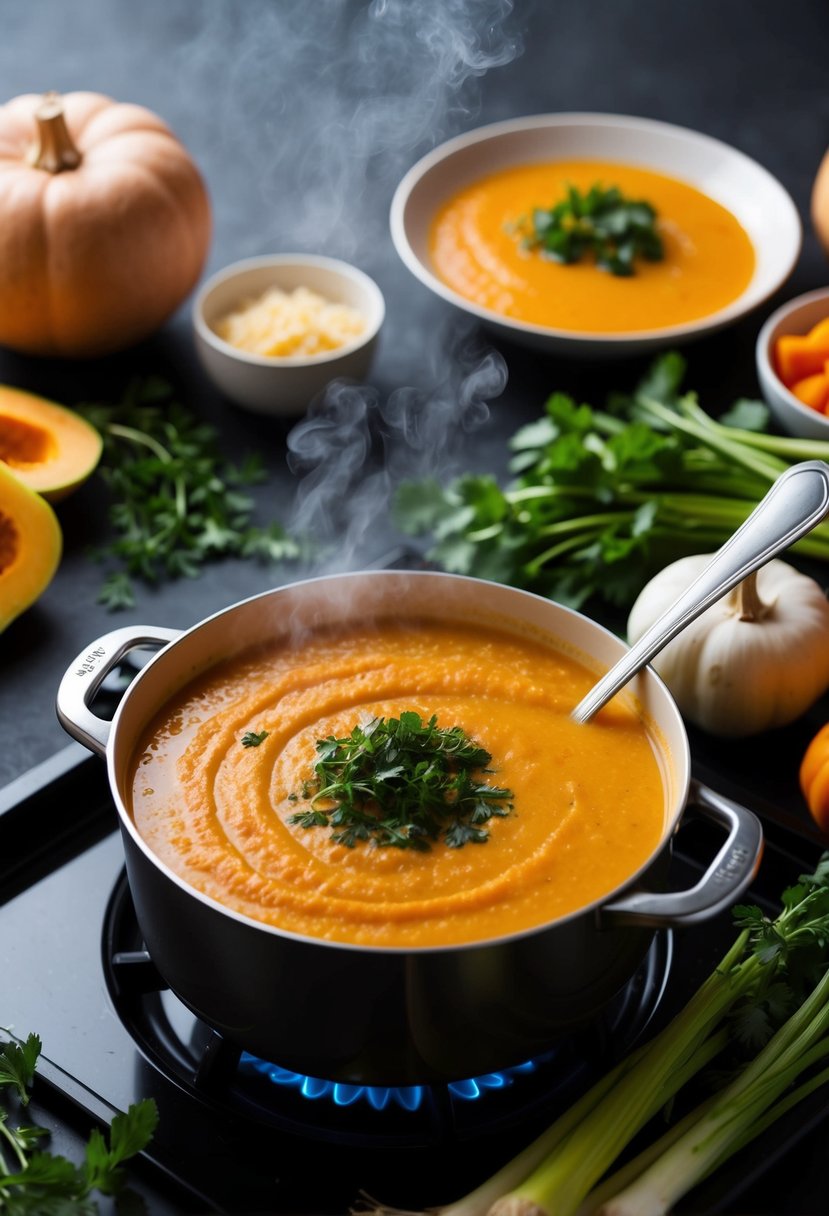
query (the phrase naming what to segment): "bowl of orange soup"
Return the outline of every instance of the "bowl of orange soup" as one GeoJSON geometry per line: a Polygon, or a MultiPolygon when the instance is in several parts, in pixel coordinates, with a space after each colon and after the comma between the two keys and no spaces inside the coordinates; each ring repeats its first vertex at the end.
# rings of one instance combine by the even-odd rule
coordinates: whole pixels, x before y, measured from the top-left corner
{"type": "Polygon", "coordinates": [[[796,207],[782,185],[763,167],[734,148],[702,134],[658,121],[616,115],[563,113],[517,119],[486,126],[450,140],[419,161],[403,178],[393,198],[390,222],[394,245],[408,269],[431,290],[511,340],[560,354],[608,356],[645,351],[701,336],[732,323],[765,301],[789,276],[801,248],[801,226],[796,207]]]}
{"type": "MultiPolygon", "coordinates": [[[[594,1015],[623,987],[650,947],[654,926],[693,922],[727,907],[755,873],[762,834],[753,815],[693,786],[692,797],[727,829],[726,841],[704,880],[689,892],[664,891],[670,841],[690,794],[688,745],[680,714],[660,679],[649,669],[585,726],[573,723],[569,713],[594,681],[626,649],[619,639],[582,615],[526,592],[469,578],[435,573],[375,572],[308,580],[243,601],[183,632],[129,626],[92,642],[66,673],[58,695],[58,716],[72,735],[107,757],[111,789],[120,815],[129,882],[142,933],[159,973],[186,1005],[241,1048],[307,1074],[355,1084],[414,1084],[467,1077],[527,1060],[594,1015]],[[499,814],[483,815],[473,798],[461,835],[440,831],[401,840],[395,804],[364,806],[351,836],[314,779],[316,758],[380,724],[415,719],[473,741],[482,752],[472,784],[500,797],[499,814]],[[131,684],[111,724],[88,707],[98,684],[129,650],[150,643],[162,647],[131,684]]],[[[391,781],[403,766],[395,751],[383,753],[382,769],[391,781]]],[[[433,777],[430,760],[407,783],[423,790],[433,777]]],[[[450,818],[461,816],[459,792],[449,799],[450,818]]]]}

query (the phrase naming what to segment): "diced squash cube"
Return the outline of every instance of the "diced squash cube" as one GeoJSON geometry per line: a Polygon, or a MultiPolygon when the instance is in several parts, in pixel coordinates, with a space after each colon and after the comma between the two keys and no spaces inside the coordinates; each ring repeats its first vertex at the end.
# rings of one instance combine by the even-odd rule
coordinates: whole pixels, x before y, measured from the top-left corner
{"type": "Polygon", "coordinates": [[[804,404],[815,410],[823,412],[829,399],[829,374],[824,370],[818,373],[813,374],[801,379],[792,385],[790,390],[795,397],[804,404]]]}
{"type": "Polygon", "coordinates": [[[829,317],[827,317],[817,323],[809,332],[808,337],[812,340],[819,344],[825,344],[829,349],[829,317]]]}
{"type": "Polygon", "coordinates": [[[775,368],[781,380],[792,391],[795,384],[824,370],[824,366],[829,357],[829,316],[816,323],[807,334],[782,335],[776,340],[774,352],[775,368]]]}
{"type": "Polygon", "coordinates": [[[829,343],[825,346],[812,342],[809,336],[791,335],[783,335],[777,341],[775,351],[777,372],[784,384],[793,389],[794,384],[817,373],[822,373],[825,361],[829,355],[829,343]]]}

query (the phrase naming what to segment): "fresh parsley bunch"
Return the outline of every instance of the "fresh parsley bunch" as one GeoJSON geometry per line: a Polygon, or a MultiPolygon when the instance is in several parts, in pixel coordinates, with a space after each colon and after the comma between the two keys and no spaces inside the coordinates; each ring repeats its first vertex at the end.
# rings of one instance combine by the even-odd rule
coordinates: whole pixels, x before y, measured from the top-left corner
{"type": "Polygon", "coordinates": [[[0,1211],[11,1216],[95,1216],[99,1209],[92,1195],[96,1191],[110,1196],[124,1193],[125,1179],[121,1164],[144,1148],[152,1137],[158,1118],[155,1103],[150,1099],[131,1105],[126,1112],[115,1116],[110,1127],[108,1141],[98,1129],[93,1129],[86,1146],[84,1161],[79,1166],[61,1156],[52,1154],[38,1147],[49,1134],[45,1128],[24,1124],[13,1126],[10,1113],[16,1106],[20,1111],[27,1106],[42,1043],[37,1035],[31,1033],[25,1041],[0,1042],[0,1091],[9,1106],[0,1104],[0,1211]]]}
{"type": "MultiPolygon", "coordinates": [[[[627,608],[652,574],[680,556],[719,548],[745,519],[778,476],[797,460],[829,458],[829,442],[778,437],[763,432],[769,415],[762,403],[742,400],[717,422],[700,407],[693,393],[680,393],[685,367],[683,357],[673,352],[657,360],[632,395],[617,395],[603,411],[556,392],[548,399],[543,415],[517,432],[510,442],[514,480],[503,489],[491,474],[467,474],[445,485],[434,481],[403,483],[395,499],[395,518],[402,531],[432,538],[427,556],[448,571],[476,576],[534,590],[577,609],[595,595],[616,607],[627,608]]],[[[794,547],[802,554],[829,562],[829,527],[822,523],[794,547]]]]}
{"type": "Polygon", "coordinates": [[[173,400],[171,386],[156,376],[131,382],[119,404],[80,406],[79,411],[104,437],[104,450],[100,471],[113,497],[108,516],[117,538],[97,552],[97,557],[117,563],[105,580],[98,599],[111,609],[135,606],[133,579],[154,583],[171,578],[197,576],[204,562],[229,555],[280,563],[300,556],[300,547],[277,522],[262,529],[251,524],[254,502],[246,490],[266,477],[260,458],[251,455],[239,466],[230,465],[221,454],[217,432],[173,400]]]}

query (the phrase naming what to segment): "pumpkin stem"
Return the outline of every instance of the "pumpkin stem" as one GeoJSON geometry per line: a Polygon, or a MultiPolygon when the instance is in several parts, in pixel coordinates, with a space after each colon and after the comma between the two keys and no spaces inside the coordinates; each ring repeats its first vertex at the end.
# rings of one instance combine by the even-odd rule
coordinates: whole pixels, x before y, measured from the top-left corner
{"type": "Polygon", "coordinates": [[[77,168],[81,161],[81,154],[75,145],[67,127],[61,97],[57,92],[47,92],[43,96],[34,116],[38,130],[38,141],[31,149],[29,160],[32,166],[53,174],[66,170],[77,168]]]}
{"type": "Polygon", "coordinates": [[[753,571],[735,588],[737,613],[740,620],[750,622],[762,620],[768,612],[768,606],[759,596],[756,583],[757,572],[753,571]]]}

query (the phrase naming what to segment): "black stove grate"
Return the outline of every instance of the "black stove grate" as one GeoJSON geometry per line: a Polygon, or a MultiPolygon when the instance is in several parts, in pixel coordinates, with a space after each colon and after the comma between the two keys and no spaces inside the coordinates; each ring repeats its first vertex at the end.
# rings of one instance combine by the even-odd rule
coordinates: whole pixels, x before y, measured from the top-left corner
{"type": "MultiPolygon", "coordinates": [[[[512,1085],[488,1090],[479,1101],[446,1101],[443,1090],[429,1090],[429,1119],[391,1104],[382,1112],[313,1100],[285,1086],[278,1119],[272,1113],[274,1084],[267,1076],[239,1081],[239,1052],[199,1023],[161,986],[136,929],[105,943],[106,982],[136,1019],[137,1037],[126,1028],[108,998],[102,973],[101,932],[117,889],[124,857],[103,765],[74,745],[0,793],[0,925],[7,975],[2,1014],[16,1032],[36,1031],[43,1036],[44,1051],[31,1108],[32,1120],[53,1128],[52,1148],[79,1160],[87,1131],[140,1097],[154,1097],[160,1109],[159,1127],[147,1152],[130,1170],[131,1184],[142,1190],[153,1216],[273,1213],[343,1216],[362,1188],[404,1209],[423,1209],[466,1192],[528,1144],[592,1078],[575,1068],[571,1092],[549,1087],[545,1067],[515,1077],[512,1085]],[[155,1020],[153,1035],[144,1040],[144,1019],[155,1020]],[[325,1140],[325,1169],[320,1169],[320,1139],[325,1140]],[[317,1130],[307,1134],[312,1111],[317,1130]]],[[[825,1208],[825,1165],[820,1149],[829,1103],[821,1092],[812,1095],[686,1197],[676,1212],[813,1216],[825,1208]]],[[[815,865],[819,845],[794,827],[796,810],[776,807],[744,777],[742,800],[761,808],[768,833],[762,872],[746,898],[771,911],[783,888],[815,865]]],[[[726,914],[676,937],[666,985],[640,1034],[649,1033],[680,1007],[721,957],[734,932],[726,914]]],[[[671,882],[678,888],[694,884],[713,853],[706,824],[692,824],[675,839],[671,882]]],[[[754,751],[743,766],[758,786],[773,780],[762,767],[766,754],[754,751]]],[[[733,747],[719,767],[742,778],[733,747]]],[[[577,1039],[561,1048],[563,1059],[579,1055],[577,1039]]],[[[769,769],[776,765],[780,749],[769,751],[769,769]]],[[[594,1035],[588,1056],[604,1046],[594,1035]]],[[[697,775],[712,782],[710,774],[696,765],[697,775]]],[[[635,988],[625,994],[639,1008],[635,988]]]]}
{"type": "Polygon", "coordinates": [[[643,1035],[657,1012],[669,981],[674,948],[670,932],[657,932],[640,967],[618,995],[583,1032],[573,1035],[540,1057],[479,1077],[463,1077],[444,1085],[393,1087],[346,1085],[298,1073],[250,1055],[203,1022],[178,1000],[157,970],[144,946],[125,872],[120,875],[105,911],[102,946],[104,974],[117,1015],[146,1060],[160,1073],[204,1103],[261,1124],[297,1131],[312,1139],[406,1145],[431,1144],[446,1136],[459,1137],[519,1125],[539,1108],[565,1101],[600,1070],[625,1054],[643,1035]]]}

